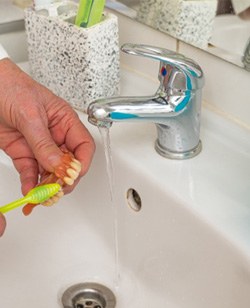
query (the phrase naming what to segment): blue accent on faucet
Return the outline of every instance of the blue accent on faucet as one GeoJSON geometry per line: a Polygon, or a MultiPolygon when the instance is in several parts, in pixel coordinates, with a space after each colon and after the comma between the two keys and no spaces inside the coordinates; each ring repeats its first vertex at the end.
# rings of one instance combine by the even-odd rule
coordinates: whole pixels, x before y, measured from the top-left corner
{"type": "Polygon", "coordinates": [[[191,75],[191,76],[196,77],[200,77],[198,75],[194,70],[188,69],[188,70],[191,75]]]}
{"type": "Polygon", "coordinates": [[[118,112],[111,112],[110,117],[111,119],[116,120],[122,120],[135,118],[139,117],[137,115],[133,114],[118,112]]]}
{"type": "Polygon", "coordinates": [[[192,85],[190,77],[187,75],[186,74],[187,80],[186,78],[187,83],[187,87],[188,91],[185,91],[185,96],[181,102],[181,103],[176,106],[175,111],[176,112],[178,112],[184,109],[190,100],[191,98],[192,85]]]}
{"type": "Polygon", "coordinates": [[[188,90],[192,90],[193,86],[192,88],[192,83],[190,77],[187,75],[186,74],[187,88],[188,90]]]}
{"type": "Polygon", "coordinates": [[[187,96],[185,96],[181,103],[176,106],[175,111],[176,112],[178,112],[184,109],[190,100],[191,96],[190,94],[187,94],[187,96]]]}

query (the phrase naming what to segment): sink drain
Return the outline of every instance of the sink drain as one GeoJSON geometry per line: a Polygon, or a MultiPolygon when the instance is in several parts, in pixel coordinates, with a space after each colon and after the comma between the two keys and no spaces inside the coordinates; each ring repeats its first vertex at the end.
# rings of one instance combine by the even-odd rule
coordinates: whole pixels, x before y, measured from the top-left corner
{"type": "Polygon", "coordinates": [[[62,299],[62,303],[64,308],[114,308],[116,304],[116,300],[114,294],[110,289],[103,285],[97,283],[85,282],[87,283],[82,283],[74,285],[67,289],[63,294],[62,299]]]}

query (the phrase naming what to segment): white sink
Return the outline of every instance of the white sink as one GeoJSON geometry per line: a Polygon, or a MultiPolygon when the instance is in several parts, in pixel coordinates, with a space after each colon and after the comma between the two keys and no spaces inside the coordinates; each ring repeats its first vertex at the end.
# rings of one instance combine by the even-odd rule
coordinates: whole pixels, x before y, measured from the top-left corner
{"type": "MultiPolygon", "coordinates": [[[[202,115],[202,131],[203,151],[198,157],[184,161],[172,161],[159,156],[154,149],[154,143],[156,132],[153,124],[118,123],[111,128],[111,138],[115,176],[115,186],[114,207],[111,204],[106,166],[102,146],[97,128],[87,123],[86,115],[80,116],[95,137],[97,149],[92,168],[73,193],[67,196],[57,205],[51,208],[38,207],[29,218],[22,216],[20,209],[6,214],[8,223],[5,235],[0,240],[0,299],[1,307],[10,308],[51,308],[62,307],[59,299],[66,288],[76,283],[90,281],[100,282],[111,288],[116,295],[118,308],[164,307],[179,308],[248,308],[250,300],[250,206],[250,156],[249,133],[205,109],[202,115]],[[136,212],[129,207],[126,197],[129,188],[135,189],[141,197],[141,210],[136,212]],[[114,215],[117,211],[120,280],[116,278],[114,233],[114,215]]],[[[1,189],[0,204],[4,204],[20,196],[20,186],[18,177],[8,158],[1,152],[0,161],[0,185],[1,189]]],[[[158,85],[123,69],[122,74],[122,94],[148,94],[155,90],[158,85]]]]}

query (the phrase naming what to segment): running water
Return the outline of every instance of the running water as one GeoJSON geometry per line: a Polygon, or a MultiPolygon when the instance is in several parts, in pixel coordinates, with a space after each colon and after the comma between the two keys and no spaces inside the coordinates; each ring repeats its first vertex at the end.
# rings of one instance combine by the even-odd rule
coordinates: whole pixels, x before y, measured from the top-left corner
{"type": "Polygon", "coordinates": [[[114,198],[114,179],[113,164],[111,150],[110,137],[109,132],[109,128],[104,126],[98,126],[99,131],[101,136],[104,148],[105,155],[106,161],[106,167],[109,183],[110,195],[113,212],[113,226],[114,240],[115,262],[115,277],[114,281],[115,283],[115,287],[118,288],[119,286],[120,275],[119,270],[119,259],[118,238],[118,219],[117,206],[115,205],[114,198]]]}
{"type": "Polygon", "coordinates": [[[111,148],[110,137],[109,132],[109,128],[104,126],[98,126],[99,131],[101,136],[105,154],[106,162],[106,169],[108,177],[109,183],[110,195],[112,203],[113,206],[114,204],[113,200],[114,196],[114,177],[113,166],[111,148]]]}

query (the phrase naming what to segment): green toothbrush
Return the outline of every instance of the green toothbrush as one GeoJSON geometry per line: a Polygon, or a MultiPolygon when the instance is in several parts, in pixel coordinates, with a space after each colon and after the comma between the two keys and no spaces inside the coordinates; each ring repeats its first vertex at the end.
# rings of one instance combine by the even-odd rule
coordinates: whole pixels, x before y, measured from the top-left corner
{"type": "Polygon", "coordinates": [[[52,197],[56,194],[61,190],[61,186],[57,183],[53,183],[51,184],[47,184],[39,186],[36,187],[32,189],[22,198],[12,202],[4,206],[0,207],[0,211],[1,213],[5,213],[18,207],[28,203],[33,204],[37,204],[45,202],[47,200],[52,197]]]}
{"type": "Polygon", "coordinates": [[[86,28],[94,25],[100,22],[105,4],[105,0],[80,0],[79,6],[77,14],[75,21],[75,25],[86,28]]]}

